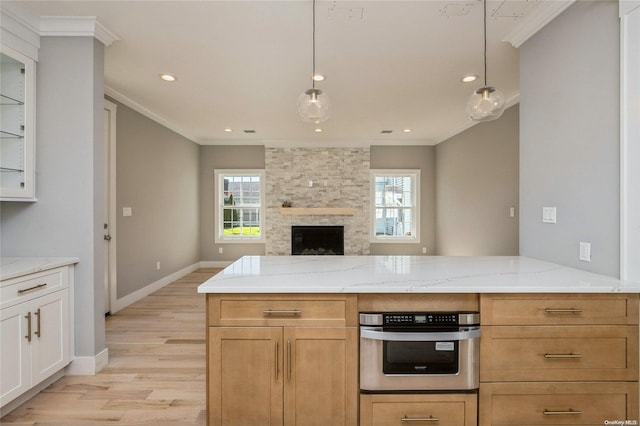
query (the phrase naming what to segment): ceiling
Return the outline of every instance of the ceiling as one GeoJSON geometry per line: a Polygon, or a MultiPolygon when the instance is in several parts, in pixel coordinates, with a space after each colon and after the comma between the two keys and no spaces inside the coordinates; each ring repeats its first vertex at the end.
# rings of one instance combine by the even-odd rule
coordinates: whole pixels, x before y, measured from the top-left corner
{"type": "MultiPolygon", "coordinates": [[[[110,96],[150,116],[193,141],[202,144],[292,143],[345,144],[436,144],[471,126],[464,109],[471,92],[482,86],[483,67],[482,2],[477,0],[455,1],[319,1],[316,6],[316,70],[327,78],[316,85],[331,97],[331,119],[319,125],[303,123],[297,115],[296,102],[300,93],[311,87],[312,61],[312,0],[269,1],[3,1],[3,7],[15,14],[37,19],[46,16],[95,16],[97,21],[119,38],[105,49],[105,91],[110,96]],[[158,77],[162,73],[173,73],[178,80],[169,84],[158,77]],[[474,83],[461,83],[461,78],[470,73],[481,77],[474,83]]],[[[505,40],[533,19],[548,1],[536,0],[488,1],[488,83],[502,91],[510,105],[518,102],[518,50],[505,40]]]]}

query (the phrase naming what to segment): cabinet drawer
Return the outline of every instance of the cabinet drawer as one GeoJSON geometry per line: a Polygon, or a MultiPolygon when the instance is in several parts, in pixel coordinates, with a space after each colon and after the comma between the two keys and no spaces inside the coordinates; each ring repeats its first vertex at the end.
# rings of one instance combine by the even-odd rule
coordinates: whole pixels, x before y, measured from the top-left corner
{"type": "Polygon", "coordinates": [[[561,425],[603,425],[615,420],[638,420],[638,402],[637,383],[517,383],[512,384],[480,384],[480,426],[561,425]]]}
{"type": "Polygon", "coordinates": [[[258,295],[254,296],[244,295],[208,295],[208,325],[238,326],[357,326],[357,303],[355,295],[346,295],[342,296],[330,295],[258,295]]]}
{"type": "Polygon", "coordinates": [[[566,326],[562,327],[546,326],[493,326],[483,327],[483,335],[481,341],[481,381],[594,381],[638,380],[638,326],[602,326],[566,326]]]}
{"type": "Polygon", "coordinates": [[[6,307],[42,296],[67,287],[68,285],[68,271],[66,267],[27,275],[22,277],[12,279],[2,283],[0,290],[1,307],[6,307]]]}
{"type": "Polygon", "coordinates": [[[638,324],[638,294],[488,294],[482,294],[481,302],[482,323],[488,325],[527,325],[592,324],[638,324]]]}
{"type": "Polygon", "coordinates": [[[363,394],[360,398],[360,426],[401,426],[429,424],[452,426],[469,426],[477,424],[477,394],[448,394],[400,395],[373,395],[363,394]]]}

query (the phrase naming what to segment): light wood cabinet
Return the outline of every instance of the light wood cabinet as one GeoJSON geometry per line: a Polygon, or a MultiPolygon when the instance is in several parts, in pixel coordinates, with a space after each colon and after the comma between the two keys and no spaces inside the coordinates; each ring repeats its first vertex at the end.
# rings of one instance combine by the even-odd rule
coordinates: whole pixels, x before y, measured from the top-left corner
{"type": "Polygon", "coordinates": [[[477,394],[457,394],[363,394],[360,398],[360,426],[404,426],[410,424],[428,424],[452,426],[475,426],[477,422],[477,394]]]}
{"type": "Polygon", "coordinates": [[[70,335],[71,331],[69,308],[70,301],[69,288],[72,277],[68,267],[64,267],[3,282],[1,290],[3,295],[16,294],[14,298],[4,301],[0,313],[1,359],[0,406],[4,406],[22,394],[62,369],[71,361],[70,335]]]}
{"type": "Polygon", "coordinates": [[[0,50],[0,201],[35,201],[35,65],[35,61],[3,45],[0,50]]]}
{"type": "Polygon", "coordinates": [[[208,412],[208,425],[277,425],[320,426],[339,425],[348,426],[357,424],[357,399],[358,395],[357,372],[357,327],[351,326],[357,318],[355,298],[351,296],[268,296],[208,295],[208,412]]]}
{"type": "Polygon", "coordinates": [[[480,371],[479,422],[480,426],[569,424],[576,425],[589,425],[604,424],[605,420],[638,420],[638,294],[553,294],[549,295],[529,294],[484,294],[480,296],[482,329],[480,371]]]}
{"type": "Polygon", "coordinates": [[[495,383],[481,384],[479,404],[480,404],[480,425],[503,426],[564,425],[606,425],[605,421],[613,421],[638,420],[638,385],[633,382],[619,382],[543,383],[526,382],[528,383],[495,383]]]}

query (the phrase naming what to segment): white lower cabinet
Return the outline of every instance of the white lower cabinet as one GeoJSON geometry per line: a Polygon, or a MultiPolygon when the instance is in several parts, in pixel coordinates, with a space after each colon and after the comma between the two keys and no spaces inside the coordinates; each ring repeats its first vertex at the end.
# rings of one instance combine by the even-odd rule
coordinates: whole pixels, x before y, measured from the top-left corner
{"type": "Polygon", "coordinates": [[[3,296],[15,295],[10,306],[3,306],[0,310],[0,383],[0,408],[62,369],[70,362],[70,351],[69,274],[66,267],[22,279],[17,279],[2,283],[3,296]]]}

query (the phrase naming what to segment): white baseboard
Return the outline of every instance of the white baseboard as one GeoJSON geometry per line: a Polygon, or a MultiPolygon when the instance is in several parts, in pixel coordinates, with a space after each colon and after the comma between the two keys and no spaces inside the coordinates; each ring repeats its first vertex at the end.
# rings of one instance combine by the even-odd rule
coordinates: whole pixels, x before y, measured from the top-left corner
{"type": "Polygon", "coordinates": [[[114,304],[110,308],[110,313],[113,314],[132,304],[156,291],[196,270],[201,267],[201,262],[198,262],[169,275],[138,290],[122,298],[116,300],[114,304]]]}
{"type": "Polygon", "coordinates": [[[203,268],[224,268],[232,264],[234,262],[232,261],[200,261],[200,267],[203,268]]]}
{"type": "Polygon", "coordinates": [[[106,348],[95,356],[81,357],[75,357],[70,364],[66,367],[65,372],[66,375],[94,375],[102,370],[108,363],[109,356],[108,353],[108,348],[106,348]]]}

